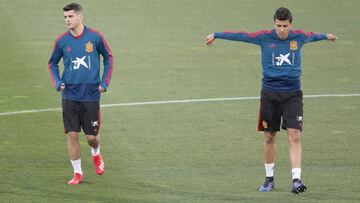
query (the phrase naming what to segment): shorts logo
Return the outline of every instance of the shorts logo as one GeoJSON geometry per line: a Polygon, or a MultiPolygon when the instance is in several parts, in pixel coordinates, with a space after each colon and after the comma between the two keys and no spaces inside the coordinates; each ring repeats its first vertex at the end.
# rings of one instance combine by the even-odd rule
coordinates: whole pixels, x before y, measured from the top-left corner
{"type": "Polygon", "coordinates": [[[86,52],[93,52],[93,43],[89,41],[86,43],[86,52]]]}
{"type": "Polygon", "coordinates": [[[290,44],[290,50],[294,51],[298,49],[297,45],[297,41],[291,41],[290,44]]]}
{"type": "Polygon", "coordinates": [[[301,127],[302,129],[303,125],[303,116],[297,116],[297,121],[299,121],[299,127],[301,127]]]}
{"type": "Polygon", "coordinates": [[[94,126],[92,127],[99,126],[98,121],[91,121],[91,125],[94,126]]]}
{"type": "Polygon", "coordinates": [[[267,129],[268,127],[268,125],[266,121],[264,119],[262,122],[262,127],[263,125],[264,129],[267,129]]]}
{"type": "Polygon", "coordinates": [[[300,122],[304,121],[303,120],[303,116],[297,116],[297,120],[300,122]]]}

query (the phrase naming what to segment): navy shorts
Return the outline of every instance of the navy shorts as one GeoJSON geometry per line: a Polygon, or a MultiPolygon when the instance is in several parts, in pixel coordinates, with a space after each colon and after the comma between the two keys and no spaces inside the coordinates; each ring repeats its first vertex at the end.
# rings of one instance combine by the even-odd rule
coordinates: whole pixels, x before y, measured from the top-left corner
{"type": "Polygon", "coordinates": [[[81,127],[86,135],[92,135],[97,136],[99,132],[100,126],[100,106],[99,101],[93,101],[87,102],[75,101],[64,99],[62,101],[63,120],[65,133],[72,132],[81,132],[81,127]]]}
{"type": "Polygon", "coordinates": [[[266,131],[273,132],[280,131],[280,126],[285,130],[288,128],[293,128],[302,131],[303,123],[303,104],[302,100],[303,98],[303,94],[301,90],[290,92],[270,92],[262,90],[261,92],[259,117],[258,124],[258,131],[266,131]]]}

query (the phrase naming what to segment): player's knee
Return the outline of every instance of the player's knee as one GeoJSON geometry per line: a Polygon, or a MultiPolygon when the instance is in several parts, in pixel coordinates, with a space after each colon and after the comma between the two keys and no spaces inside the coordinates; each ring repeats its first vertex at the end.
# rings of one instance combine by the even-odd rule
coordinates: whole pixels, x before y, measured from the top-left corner
{"type": "Polygon", "coordinates": [[[92,142],[90,143],[95,142],[97,141],[97,136],[89,135],[86,136],[89,143],[92,142]]]}
{"type": "Polygon", "coordinates": [[[300,143],[300,133],[294,132],[295,133],[290,133],[289,136],[289,140],[290,144],[296,144],[300,143]]]}
{"type": "Polygon", "coordinates": [[[67,133],[67,134],[70,139],[77,139],[78,137],[78,133],[76,132],[71,132],[67,133]]]}
{"type": "Polygon", "coordinates": [[[266,132],[265,135],[265,140],[266,144],[274,144],[276,140],[276,133],[272,132],[266,132]]]}

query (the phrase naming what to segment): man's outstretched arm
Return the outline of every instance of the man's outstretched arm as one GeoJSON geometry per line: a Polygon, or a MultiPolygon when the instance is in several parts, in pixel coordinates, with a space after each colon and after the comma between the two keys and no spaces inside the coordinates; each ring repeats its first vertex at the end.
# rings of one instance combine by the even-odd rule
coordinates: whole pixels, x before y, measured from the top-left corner
{"type": "Polygon", "coordinates": [[[301,31],[304,35],[305,38],[304,43],[314,42],[322,40],[328,40],[334,42],[338,39],[334,34],[330,33],[329,34],[323,33],[311,32],[307,32],[301,31]]]}
{"type": "Polygon", "coordinates": [[[235,41],[239,41],[249,43],[260,45],[261,43],[261,39],[264,34],[268,34],[272,31],[268,30],[259,30],[261,31],[253,32],[234,31],[216,32],[207,36],[206,39],[206,44],[208,45],[212,45],[215,39],[219,38],[220,39],[235,41]]]}

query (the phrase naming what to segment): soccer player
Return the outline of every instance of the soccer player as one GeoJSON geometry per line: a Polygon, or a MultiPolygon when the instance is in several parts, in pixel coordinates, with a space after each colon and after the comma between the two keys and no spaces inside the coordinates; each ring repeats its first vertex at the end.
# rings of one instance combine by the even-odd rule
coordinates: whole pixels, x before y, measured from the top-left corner
{"type": "Polygon", "coordinates": [[[280,126],[287,131],[289,147],[290,160],[292,168],[292,185],[291,192],[297,194],[306,191],[307,187],[301,182],[301,167],[302,153],[300,140],[303,121],[303,112],[302,93],[300,85],[301,67],[301,49],[306,43],[324,40],[334,41],[338,38],[332,34],[305,32],[301,30],[291,30],[292,24],[292,13],[286,8],[282,7],[277,9],[273,17],[274,25],[274,29],[270,30],[263,30],[255,32],[216,32],[206,37],[206,43],[210,45],[217,39],[221,39],[245,42],[255,44],[261,47],[262,61],[262,74],[263,74],[258,125],[258,131],[264,131],[264,143],[263,148],[266,176],[264,184],[260,187],[259,191],[264,192],[270,192],[274,187],[274,171],[275,149],[276,133],[280,130],[280,126]]]}
{"type": "Polygon", "coordinates": [[[68,138],[68,151],[73,169],[73,177],[67,184],[80,184],[83,180],[83,174],[81,166],[79,136],[82,127],[88,143],[91,148],[92,158],[95,170],[98,175],[104,174],[104,164],[100,150],[99,136],[100,122],[100,94],[107,91],[111,79],[113,67],[113,58],[109,47],[102,34],[94,29],[84,26],[83,22],[82,7],[78,4],[72,3],[67,5],[63,8],[65,21],[68,31],[60,35],[55,41],[52,54],[48,64],[48,68],[50,72],[53,87],[58,91],[62,92],[62,105],[64,130],[68,138]],[[104,68],[101,81],[100,78],[100,53],[103,58],[104,68]],[[63,72],[61,78],[58,64],[61,58],[63,59],[63,72]]]}

